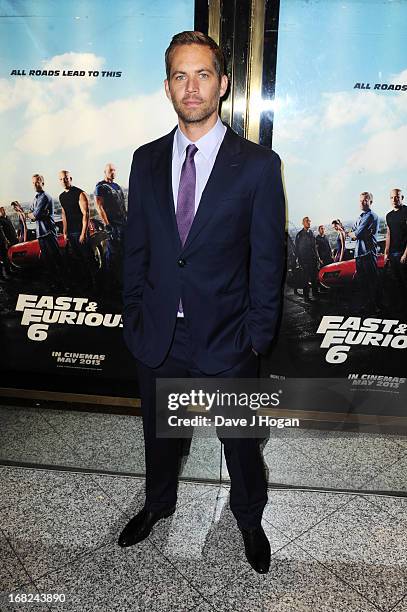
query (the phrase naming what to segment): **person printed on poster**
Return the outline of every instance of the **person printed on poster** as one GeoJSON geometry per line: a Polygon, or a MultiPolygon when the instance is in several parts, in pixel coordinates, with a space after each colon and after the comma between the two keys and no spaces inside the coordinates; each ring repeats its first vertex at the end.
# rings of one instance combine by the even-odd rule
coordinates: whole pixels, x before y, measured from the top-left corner
{"type": "Polygon", "coordinates": [[[378,272],[377,265],[379,217],[371,208],[373,201],[373,195],[367,191],[361,193],[359,198],[361,211],[362,211],[348,235],[356,242],[355,252],[356,270],[356,275],[361,291],[361,302],[360,307],[368,313],[375,313],[378,306],[378,272]]]}
{"type": "Polygon", "coordinates": [[[105,230],[107,233],[106,256],[106,279],[109,287],[121,287],[121,274],[123,258],[123,249],[124,229],[127,218],[127,214],[125,206],[125,198],[121,186],[115,181],[116,175],[116,166],[112,163],[107,163],[104,170],[104,178],[96,184],[95,191],[95,201],[97,210],[105,226],[105,230]]]}
{"type": "Polygon", "coordinates": [[[18,217],[18,228],[17,232],[18,242],[22,243],[27,241],[28,233],[27,228],[26,215],[22,207],[18,201],[11,202],[11,206],[18,217]]]}
{"type": "Polygon", "coordinates": [[[66,288],[63,284],[66,280],[66,270],[61,252],[57,240],[57,230],[54,218],[54,205],[52,197],[47,193],[43,189],[45,183],[43,175],[35,174],[32,177],[32,183],[36,193],[29,213],[27,213],[27,217],[36,222],[36,230],[41,252],[41,258],[48,273],[50,279],[51,287],[57,290],[66,288]]]}
{"type": "Polygon", "coordinates": [[[322,266],[328,265],[333,262],[332,253],[329,241],[325,233],[325,229],[324,225],[319,225],[318,229],[318,233],[315,238],[316,242],[317,249],[320,261],[322,266]]]}
{"type": "Polygon", "coordinates": [[[295,250],[298,261],[303,273],[303,277],[302,281],[303,287],[303,295],[305,303],[311,301],[309,294],[310,288],[312,288],[312,294],[314,298],[318,296],[318,286],[317,282],[318,264],[320,260],[317,249],[316,241],[313,233],[310,228],[311,226],[311,220],[307,215],[302,221],[303,229],[298,232],[295,239],[295,250]]]}
{"type": "Polygon", "coordinates": [[[345,247],[346,233],[341,221],[339,219],[335,219],[331,222],[334,229],[338,233],[336,244],[334,262],[339,262],[343,261],[345,252],[345,247]]]}
{"type": "Polygon", "coordinates": [[[390,191],[390,198],[393,209],[386,216],[387,229],[386,236],[386,243],[384,255],[384,261],[389,265],[392,277],[391,290],[391,301],[394,305],[395,311],[401,314],[406,314],[407,296],[407,206],[403,205],[404,196],[401,189],[395,188],[390,191]]]}
{"type": "Polygon", "coordinates": [[[71,173],[66,170],[61,170],[59,174],[59,180],[64,190],[59,196],[62,211],[63,231],[67,244],[66,251],[69,253],[67,261],[70,272],[70,279],[74,284],[85,287],[95,287],[95,278],[93,262],[93,254],[89,242],[89,204],[88,197],[83,190],[73,185],[71,173]]]}

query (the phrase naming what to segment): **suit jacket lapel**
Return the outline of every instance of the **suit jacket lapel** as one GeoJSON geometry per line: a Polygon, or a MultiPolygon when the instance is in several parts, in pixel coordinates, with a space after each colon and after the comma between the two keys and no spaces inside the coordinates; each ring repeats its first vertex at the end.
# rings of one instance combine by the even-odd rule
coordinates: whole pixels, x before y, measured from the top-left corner
{"type": "Polygon", "coordinates": [[[162,220],[173,240],[174,246],[177,252],[184,251],[189,247],[212,217],[223,194],[231,183],[235,181],[236,174],[242,161],[241,154],[240,140],[236,133],[227,125],[227,131],[221,145],[213,168],[203,193],[187,239],[183,248],[180,240],[175,213],[172,185],[172,157],[173,139],[176,127],[162,140],[152,158],[152,176],[153,188],[162,220]]]}
{"type": "Polygon", "coordinates": [[[172,236],[177,253],[182,247],[179,236],[175,213],[172,185],[172,161],[173,139],[176,127],[160,142],[161,146],[154,153],[152,159],[152,178],[153,188],[163,223],[168,230],[168,234],[172,236]]]}
{"type": "Polygon", "coordinates": [[[231,183],[235,181],[236,174],[239,170],[241,163],[241,154],[240,140],[236,133],[227,125],[227,130],[217,156],[211,173],[205,188],[202,194],[198,208],[182,251],[186,251],[212,217],[215,212],[221,198],[223,194],[231,183]]]}

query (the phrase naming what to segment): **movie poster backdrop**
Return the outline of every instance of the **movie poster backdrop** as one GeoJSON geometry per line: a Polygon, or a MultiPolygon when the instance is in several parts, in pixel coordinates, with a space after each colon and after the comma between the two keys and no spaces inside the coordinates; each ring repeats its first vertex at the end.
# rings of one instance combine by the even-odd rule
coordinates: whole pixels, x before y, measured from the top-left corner
{"type": "MultiPolygon", "coordinates": [[[[121,327],[120,270],[130,162],[134,148],[169,131],[176,118],[162,88],[164,50],[174,32],[193,27],[193,1],[117,1],[113,13],[107,0],[85,4],[78,1],[0,2],[1,87],[0,102],[2,178],[0,185],[0,356],[1,386],[135,396],[137,390],[132,359],[124,346],[121,327]]],[[[281,0],[273,136],[273,146],[283,158],[289,214],[287,273],[281,329],[271,356],[263,362],[263,375],[287,380],[295,377],[343,379],[346,391],[369,391],[360,402],[365,410],[400,414],[405,386],[406,312],[406,204],[407,68],[405,55],[407,4],[375,0],[368,2],[281,0]]],[[[318,390],[307,386],[296,399],[303,408],[317,407],[313,399],[318,390]]]]}
{"type": "Polygon", "coordinates": [[[121,269],[124,224],[126,219],[128,179],[132,154],[135,148],[169,131],[177,120],[163,89],[165,49],[174,32],[193,28],[193,0],[118,0],[113,4],[108,0],[86,3],[75,0],[13,2],[0,0],[0,116],[2,176],[0,183],[0,325],[1,345],[0,358],[1,386],[84,392],[111,395],[135,395],[134,364],[122,340],[121,269]]]}
{"type": "MultiPolygon", "coordinates": [[[[370,390],[367,411],[386,413],[388,403],[396,414],[404,414],[407,336],[407,146],[407,32],[407,3],[373,0],[368,2],[281,0],[277,58],[276,93],[274,110],[273,147],[283,158],[288,208],[288,254],[283,316],[280,332],[273,354],[264,367],[264,374],[279,377],[344,378],[346,390],[370,390]]],[[[304,392],[303,403],[312,406],[312,397],[304,392]]]]}

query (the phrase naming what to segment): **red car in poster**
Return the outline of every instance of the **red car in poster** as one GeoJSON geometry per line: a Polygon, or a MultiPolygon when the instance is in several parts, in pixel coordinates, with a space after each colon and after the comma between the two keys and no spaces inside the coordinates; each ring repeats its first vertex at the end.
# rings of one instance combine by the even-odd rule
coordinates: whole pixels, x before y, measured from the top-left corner
{"type": "MultiPolygon", "coordinates": [[[[22,269],[35,267],[41,264],[41,253],[38,239],[34,238],[25,242],[15,244],[8,249],[8,257],[13,266],[22,269]]],[[[98,269],[103,268],[106,240],[106,233],[102,223],[97,220],[92,219],[89,223],[89,228],[90,242],[98,269]]],[[[57,236],[59,246],[63,252],[68,245],[62,233],[62,221],[55,221],[59,232],[57,236]]],[[[29,238],[33,232],[29,230],[29,238]]]]}
{"type": "MultiPolygon", "coordinates": [[[[330,264],[322,267],[319,271],[318,276],[319,281],[325,288],[332,288],[349,286],[353,281],[356,275],[356,260],[353,259],[330,264]]],[[[378,269],[382,269],[384,266],[384,256],[381,252],[377,258],[377,265],[378,269]]]]}

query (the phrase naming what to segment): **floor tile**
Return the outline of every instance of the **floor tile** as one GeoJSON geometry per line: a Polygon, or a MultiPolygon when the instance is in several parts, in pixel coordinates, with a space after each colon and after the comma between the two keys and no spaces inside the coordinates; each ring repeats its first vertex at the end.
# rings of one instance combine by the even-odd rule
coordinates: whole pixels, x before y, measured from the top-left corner
{"type": "Polygon", "coordinates": [[[348,495],[332,493],[288,490],[269,490],[268,494],[269,500],[264,512],[263,517],[287,536],[293,538],[298,536],[340,507],[349,502],[352,498],[348,495]]]}
{"type": "MultiPolygon", "coordinates": [[[[90,412],[47,410],[42,413],[49,425],[56,429],[60,435],[81,459],[80,464],[82,468],[127,472],[143,475],[145,471],[143,427],[141,418],[132,416],[103,414],[90,412]]],[[[190,452],[184,459],[181,477],[188,478],[219,479],[220,443],[216,437],[203,438],[195,436],[192,441],[190,452]]]]}
{"type": "Polygon", "coordinates": [[[361,497],[355,497],[352,501],[319,523],[297,539],[295,542],[358,591],[374,604],[387,611],[398,602],[407,591],[407,525],[361,497]]]}
{"type": "Polygon", "coordinates": [[[95,549],[117,537],[119,528],[123,521],[122,513],[110,500],[107,496],[90,481],[86,485],[81,482],[77,488],[69,488],[69,494],[57,501],[46,496],[42,499],[33,495],[33,503],[29,499],[2,510],[2,529],[28,572],[33,579],[74,559],[79,555],[95,549]]]}
{"type": "Polygon", "coordinates": [[[407,612],[407,596],[406,596],[393,608],[391,612],[407,612]]]}
{"type": "MultiPolygon", "coordinates": [[[[204,596],[212,594],[232,581],[239,580],[245,573],[252,571],[245,557],[242,537],[235,520],[228,506],[228,491],[221,489],[217,493],[213,491],[182,507],[170,518],[157,524],[152,535],[153,542],[159,549],[179,570],[196,589],[204,596]]],[[[273,552],[286,544],[289,540],[264,520],[264,528],[270,540],[273,552]]]]}
{"type": "Polygon", "coordinates": [[[44,425],[42,417],[38,408],[28,408],[16,407],[0,406],[0,424],[2,433],[6,428],[9,432],[16,428],[20,432],[22,427],[29,428],[32,423],[36,424],[42,422],[44,425]]]}
{"type": "Polygon", "coordinates": [[[406,450],[387,436],[381,434],[329,431],[315,431],[311,438],[304,436],[293,441],[292,446],[324,468],[341,477],[344,488],[359,488],[385,468],[390,466],[406,454],[406,450]]]}
{"type": "Polygon", "coordinates": [[[0,592],[8,592],[13,590],[17,587],[29,581],[29,577],[20,561],[2,532],[0,530],[0,592]]]}
{"type": "Polygon", "coordinates": [[[327,570],[319,563],[293,544],[289,544],[275,553],[272,557],[269,574],[261,575],[251,572],[247,573],[237,581],[233,582],[233,589],[226,586],[208,599],[218,612],[262,612],[266,611],[283,612],[378,612],[376,608],[355,591],[327,570]]]}
{"type": "MultiPolygon", "coordinates": [[[[143,507],[145,499],[145,482],[144,478],[114,476],[106,475],[95,475],[93,479],[104,491],[108,497],[128,515],[132,515],[143,507]]],[[[208,487],[213,485],[179,482],[177,508],[185,504],[208,492],[208,487]]]]}
{"type": "Polygon", "coordinates": [[[368,496],[363,496],[366,500],[378,506],[393,516],[400,520],[407,522],[407,497],[390,497],[378,495],[374,496],[370,495],[368,496]]]}
{"type": "Polygon", "coordinates": [[[221,453],[221,444],[216,436],[206,437],[194,436],[192,442],[189,455],[184,460],[181,471],[181,476],[185,478],[195,478],[215,480],[219,481],[221,453]]]}
{"type": "Polygon", "coordinates": [[[142,611],[157,612],[181,610],[186,612],[192,609],[201,601],[201,597],[175,569],[152,545],[146,541],[127,549],[121,549],[115,544],[110,544],[100,549],[93,555],[88,555],[36,581],[38,587],[45,592],[65,593],[67,600],[65,604],[59,604],[51,609],[60,610],[88,612],[102,611],[137,612],[142,611]]]}
{"type": "Polygon", "coordinates": [[[68,466],[74,466],[78,464],[78,459],[66,440],[55,434],[55,430],[44,420],[37,409],[0,408],[0,430],[2,434],[2,440],[0,448],[0,459],[10,461],[19,461],[33,463],[68,466]]]}
{"type": "Polygon", "coordinates": [[[74,411],[48,410],[43,412],[44,419],[52,426],[81,459],[80,467],[84,468],[145,474],[143,433],[141,418],[133,416],[74,411]]]}
{"type": "Polygon", "coordinates": [[[103,490],[106,495],[113,503],[122,508],[123,514],[127,514],[132,513],[144,505],[145,493],[145,479],[141,477],[123,476],[116,476],[100,474],[94,474],[92,477],[94,483],[103,490]]]}
{"type": "Polygon", "coordinates": [[[323,465],[305,456],[295,447],[291,444],[286,444],[284,441],[275,439],[269,442],[265,449],[264,459],[268,472],[268,479],[269,483],[286,485],[334,488],[343,488],[344,482],[342,477],[332,473],[323,465]]]}
{"type": "Polygon", "coordinates": [[[215,612],[215,608],[206,601],[204,599],[197,607],[193,608],[192,612],[215,612]]]}
{"type": "Polygon", "coordinates": [[[402,435],[398,434],[396,435],[388,435],[388,438],[394,442],[402,446],[402,447],[407,449],[407,435],[402,435]]]}
{"type": "Polygon", "coordinates": [[[403,456],[399,461],[384,469],[367,483],[366,482],[365,489],[374,490],[392,491],[403,492],[407,492],[407,456],[403,456]]]}
{"type": "Polygon", "coordinates": [[[77,492],[85,487],[89,490],[96,490],[96,483],[93,484],[93,476],[86,474],[80,474],[67,471],[47,470],[6,466],[0,466],[0,489],[2,493],[0,500],[0,508],[25,502],[31,505],[35,505],[35,500],[45,500],[63,503],[66,498],[77,492]]]}

